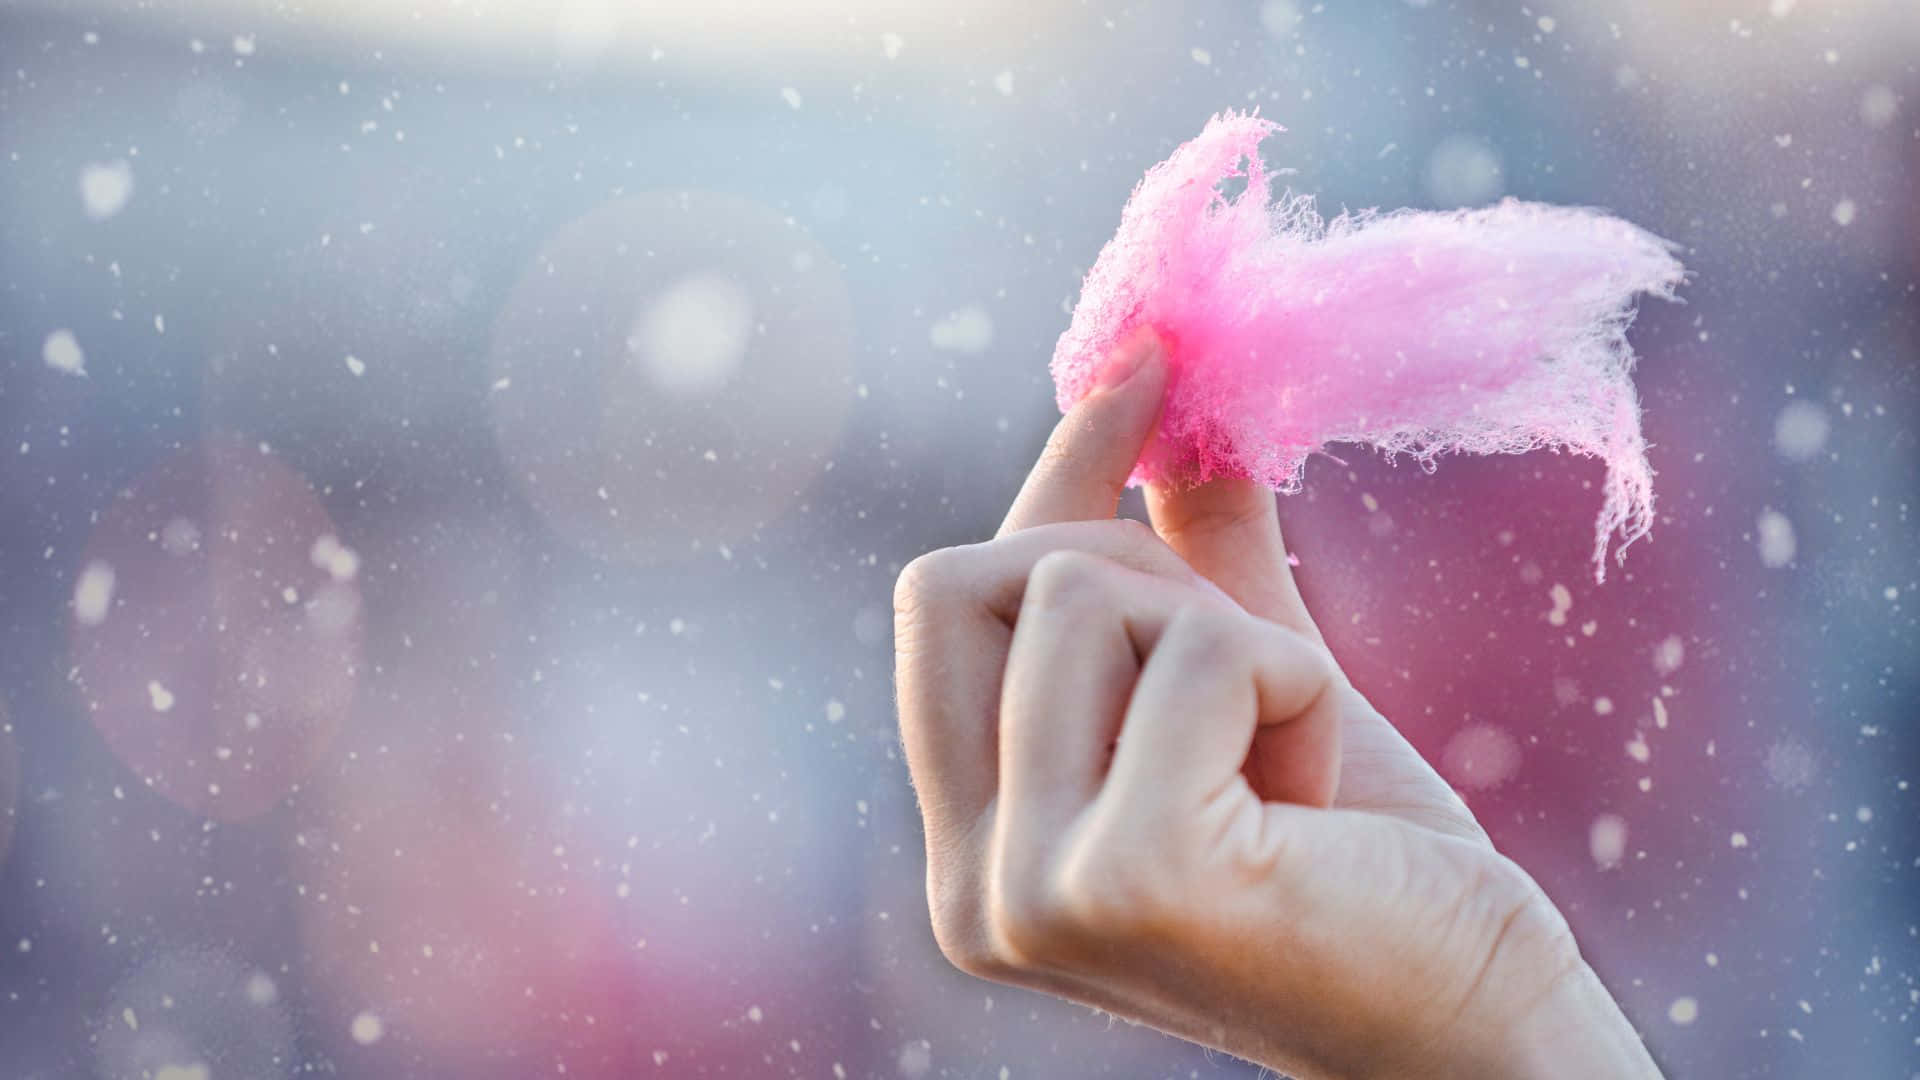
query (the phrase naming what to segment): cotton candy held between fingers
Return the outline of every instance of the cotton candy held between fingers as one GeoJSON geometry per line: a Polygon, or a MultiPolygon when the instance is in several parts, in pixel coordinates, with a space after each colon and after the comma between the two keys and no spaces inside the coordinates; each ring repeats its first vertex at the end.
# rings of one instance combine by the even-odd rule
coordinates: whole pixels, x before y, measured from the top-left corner
{"type": "Polygon", "coordinates": [[[1259,144],[1279,126],[1255,115],[1216,115],[1199,135],[1147,172],[1124,208],[1119,229],[1094,264],[1051,366],[1063,411],[1094,389],[1107,354],[1143,325],[1158,334],[1166,347],[1168,384],[1158,433],[1135,466],[1132,482],[1196,483],[1218,476],[1248,477],[1285,491],[1298,490],[1305,459],[1331,443],[1360,443],[1427,461],[1446,452],[1508,453],[1548,447],[1601,458],[1608,472],[1595,537],[1596,578],[1604,579],[1606,547],[1617,532],[1623,548],[1651,529],[1653,493],[1626,335],[1639,293],[1671,299],[1685,274],[1666,240],[1600,211],[1506,200],[1488,208],[1450,212],[1362,211],[1322,221],[1306,196],[1272,197],[1259,144]],[[1245,177],[1245,189],[1230,198],[1219,187],[1232,177],[1245,177]]]}

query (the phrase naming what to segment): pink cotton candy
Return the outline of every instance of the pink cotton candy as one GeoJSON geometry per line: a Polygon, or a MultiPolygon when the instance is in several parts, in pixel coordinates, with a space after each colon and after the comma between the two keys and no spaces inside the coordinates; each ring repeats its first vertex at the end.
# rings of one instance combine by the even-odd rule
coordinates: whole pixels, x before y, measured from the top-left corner
{"type": "Polygon", "coordinates": [[[1216,476],[1250,477],[1283,491],[1298,491],[1304,460],[1331,442],[1359,442],[1426,462],[1445,452],[1506,453],[1549,447],[1602,458],[1607,466],[1605,502],[1596,526],[1595,577],[1603,581],[1608,540],[1618,530],[1624,547],[1651,529],[1652,489],[1625,333],[1639,292],[1671,298],[1684,273],[1665,240],[1599,211],[1506,200],[1486,209],[1451,212],[1363,211],[1322,222],[1308,197],[1290,195],[1273,204],[1258,143],[1281,127],[1259,117],[1228,112],[1214,117],[1200,134],[1147,173],[1126,204],[1117,234],[1101,252],[1051,364],[1063,411],[1089,392],[1106,355],[1137,326],[1151,326],[1168,345],[1170,379],[1158,435],[1135,467],[1132,482],[1194,483],[1216,476]],[[1220,194],[1219,182],[1242,175],[1247,186],[1236,198],[1220,194]]]}

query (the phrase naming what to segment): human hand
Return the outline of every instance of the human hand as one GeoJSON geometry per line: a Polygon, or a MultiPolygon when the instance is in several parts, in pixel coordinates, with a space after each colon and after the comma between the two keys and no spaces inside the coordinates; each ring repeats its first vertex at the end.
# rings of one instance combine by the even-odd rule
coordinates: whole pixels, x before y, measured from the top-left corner
{"type": "Polygon", "coordinates": [[[1575,947],[1564,921],[1524,872],[1495,852],[1452,790],[1348,684],[1325,652],[1288,571],[1270,494],[1240,483],[1148,493],[1158,536],[1112,516],[1120,487],[1152,428],[1166,373],[1149,342],[1137,342],[1108,385],[1064,418],[995,541],[925,556],[903,573],[896,600],[902,730],[927,826],[929,901],[941,949],[965,971],[1051,991],[1299,1075],[1658,1075],[1575,947]]]}

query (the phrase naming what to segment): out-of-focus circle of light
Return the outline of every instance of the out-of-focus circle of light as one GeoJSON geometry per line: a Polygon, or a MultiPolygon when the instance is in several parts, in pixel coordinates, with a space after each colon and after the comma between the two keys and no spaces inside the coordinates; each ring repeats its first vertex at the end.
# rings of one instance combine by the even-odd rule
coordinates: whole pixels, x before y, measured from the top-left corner
{"type": "Polygon", "coordinates": [[[705,273],[692,275],[668,287],[645,308],[627,342],[631,354],[643,363],[656,385],[667,393],[688,398],[702,398],[721,390],[736,374],[751,342],[754,309],[745,291],[727,277],[705,273]]]}
{"type": "Polygon", "coordinates": [[[159,1078],[214,1080],[224,1077],[270,1078],[292,1076],[296,1066],[292,1025],[280,1000],[278,982],[266,971],[240,963],[225,953],[201,948],[163,952],[141,965],[113,988],[95,1025],[95,1072],[105,1080],[155,1080],[159,1078]]]}
{"type": "Polygon", "coordinates": [[[102,220],[115,216],[126,206],[134,191],[134,176],[130,164],[123,159],[109,163],[89,164],[81,171],[79,185],[84,209],[88,217],[94,220],[102,220]]]}
{"type": "Polygon", "coordinates": [[[1426,177],[1428,195],[1434,204],[1446,208],[1483,205],[1499,197],[1504,189],[1503,167],[1499,155],[1486,140],[1477,136],[1460,134],[1447,137],[1437,146],[1428,159],[1426,177]]]}
{"type": "Polygon", "coordinates": [[[101,512],[77,571],[70,639],[75,681],[95,726],[118,757],[147,784],[188,810],[226,821],[246,819],[268,809],[293,790],[330,739],[352,701],[361,661],[360,593],[331,521],[307,482],[271,453],[230,436],[216,436],[156,464],[101,512]]]}
{"type": "Polygon", "coordinates": [[[1883,84],[1873,84],[1863,91],[1860,103],[1860,113],[1863,121],[1871,128],[1883,128],[1889,126],[1897,114],[1899,107],[1898,97],[1892,89],[1883,84]]]}
{"type": "Polygon", "coordinates": [[[777,518],[826,467],[851,405],[851,308],[838,267],[823,249],[793,222],[743,197],[690,191],[636,195],[603,206],[557,231],[516,286],[494,328],[490,399],[497,440],[522,491],[558,533],[600,558],[648,564],[739,539],[777,518]]]}
{"type": "MultiPolygon", "coordinates": [[[[609,895],[590,884],[584,864],[592,855],[568,823],[550,820],[554,800],[507,740],[443,739],[408,720],[438,692],[431,686],[404,689],[389,679],[393,700],[370,703],[387,728],[353,763],[324,777],[301,802],[313,815],[304,821],[295,848],[295,872],[307,890],[297,909],[302,941],[339,1024],[334,1038],[386,1054],[428,1054],[448,1065],[472,1065],[504,1055],[529,1054],[563,1059],[571,1076],[607,1076],[592,1064],[617,1059],[633,1019],[627,989],[646,959],[613,931],[609,895]]],[[[465,700],[487,713],[482,694],[451,691],[445,701],[465,700]]]]}
{"type": "Polygon", "coordinates": [[[1797,399],[1786,404],[1776,416],[1773,439],[1776,452],[1783,459],[1792,462],[1803,462],[1815,458],[1824,448],[1831,429],[1831,422],[1825,409],[1819,403],[1797,399]]]}
{"type": "Polygon", "coordinates": [[[1442,772],[1455,786],[1471,791],[1488,790],[1499,786],[1517,773],[1521,758],[1519,744],[1503,727],[1478,722],[1461,729],[1449,739],[1441,755],[1442,772]]]}

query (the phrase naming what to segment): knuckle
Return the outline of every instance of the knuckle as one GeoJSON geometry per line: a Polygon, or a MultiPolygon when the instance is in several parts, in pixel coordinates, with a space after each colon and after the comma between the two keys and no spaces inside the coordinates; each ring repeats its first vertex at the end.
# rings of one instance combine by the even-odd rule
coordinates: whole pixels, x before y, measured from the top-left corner
{"type": "Polygon", "coordinates": [[[958,969],[969,974],[987,976],[994,970],[993,958],[981,934],[978,902],[971,894],[952,888],[938,872],[930,872],[927,881],[928,905],[933,936],[942,955],[958,969]]]}
{"type": "Polygon", "coordinates": [[[991,977],[996,968],[991,953],[980,940],[970,920],[962,921],[943,915],[940,908],[936,906],[931,909],[933,934],[939,950],[949,963],[962,972],[980,977],[991,977]]]}
{"type": "Polygon", "coordinates": [[[1214,604],[1188,604],[1175,616],[1167,631],[1167,641],[1197,664],[1226,666],[1248,659],[1251,647],[1247,628],[1240,617],[1214,604]]]}
{"type": "Polygon", "coordinates": [[[1076,550],[1055,550],[1038,559],[1029,574],[1023,607],[1030,606],[1044,610],[1064,609],[1099,601],[1105,587],[1107,565],[1099,557],[1076,550]]]}
{"type": "Polygon", "coordinates": [[[933,600],[954,589],[959,578],[959,563],[965,558],[957,548],[943,548],[926,553],[914,559],[904,567],[896,580],[894,592],[894,606],[897,617],[909,617],[921,611],[933,600]]]}
{"type": "Polygon", "coordinates": [[[1055,965],[1063,956],[1072,931],[1058,893],[1049,878],[1036,880],[1017,879],[999,883],[994,890],[989,910],[993,937],[1006,961],[1017,968],[1028,969],[1055,965]]]}

